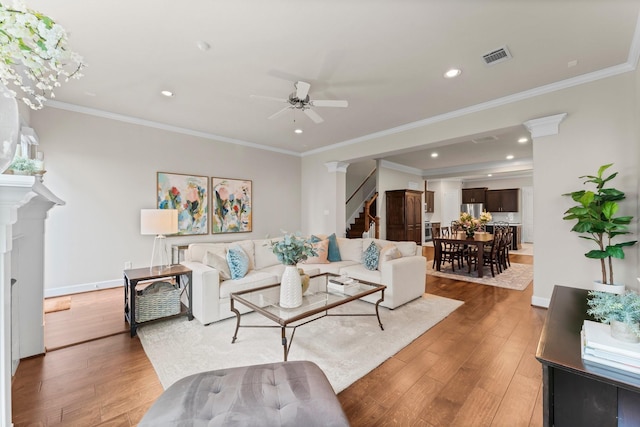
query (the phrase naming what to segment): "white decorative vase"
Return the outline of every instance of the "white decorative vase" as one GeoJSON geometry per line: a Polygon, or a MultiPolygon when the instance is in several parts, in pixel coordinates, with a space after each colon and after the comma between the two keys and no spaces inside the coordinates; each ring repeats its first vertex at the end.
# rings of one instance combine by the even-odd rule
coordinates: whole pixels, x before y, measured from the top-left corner
{"type": "Polygon", "coordinates": [[[19,113],[16,100],[12,97],[8,97],[6,91],[8,90],[2,85],[0,85],[0,173],[3,173],[10,165],[13,160],[19,138],[20,129],[19,120],[19,113]]]}
{"type": "Polygon", "coordinates": [[[299,307],[302,303],[302,286],[300,273],[295,265],[287,265],[283,274],[282,277],[280,289],[280,306],[284,308],[294,308],[299,307]]]}
{"type": "Polygon", "coordinates": [[[625,284],[603,284],[602,281],[593,281],[593,289],[594,291],[614,293],[615,294],[623,294],[625,291],[625,284]]]}
{"type": "Polygon", "coordinates": [[[631,343],[636,343],[640,342],[640,337],[637,336],[626,323],[613,320],[610,322],[611,336],[616,339],[624,342],[631,343]]]}

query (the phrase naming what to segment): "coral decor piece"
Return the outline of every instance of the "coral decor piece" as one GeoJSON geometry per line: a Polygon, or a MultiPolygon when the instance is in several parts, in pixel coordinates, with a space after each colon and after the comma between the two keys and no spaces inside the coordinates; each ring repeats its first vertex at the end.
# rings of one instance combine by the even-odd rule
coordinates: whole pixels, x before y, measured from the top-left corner
{"type": "Polygon", "coordinates": [[[17,1],[0,3],[0,82],[8,89],[4,95],[15,98],[19,95],[24,103],[33,109],[41,109],[47,98],[54,98],[54,88],[61,86],[61,81],[67,81],[71,78],[80,78],[82,68],[86,66],[79,54],[68,49],[67,34],[63,27],[46,15],[30,9],[21,1],[17,1]]]}

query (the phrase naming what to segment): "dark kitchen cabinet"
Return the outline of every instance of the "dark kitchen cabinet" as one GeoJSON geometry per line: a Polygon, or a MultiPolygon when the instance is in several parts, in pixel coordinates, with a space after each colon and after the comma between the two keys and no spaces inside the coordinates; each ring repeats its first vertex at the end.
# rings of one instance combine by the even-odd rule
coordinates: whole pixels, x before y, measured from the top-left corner
{"type": "Polygon", "coordinates": [[[434,204],[435,195],[434,191],[429,191],[428,189],[425,193],[425,212],[428,213],[432,213],[435,211],[434,204]]]}
{"type": "Polygon", "coordinates": [[[385,192],[386,202],[386,236],[387,240],[396,241],[415,241],[418,245],[422,245],[423,236],[422,233],[422,191],[412,190],[393,190],[385,192]]]}
{"type": "Polygon", "coordinates": [[[503,189],[501,190],[488,190],[485,194],[486,199],[485,204],[485,210],[492,212],[518,212],[519,189],[503,189]]]}
{"type": "Polygon", "coordinates": [[[477,203],[486,203],[485,194],[488,188],[484,187],[482,188],[472,188],[462,189],[462,204],[477,203]]]}

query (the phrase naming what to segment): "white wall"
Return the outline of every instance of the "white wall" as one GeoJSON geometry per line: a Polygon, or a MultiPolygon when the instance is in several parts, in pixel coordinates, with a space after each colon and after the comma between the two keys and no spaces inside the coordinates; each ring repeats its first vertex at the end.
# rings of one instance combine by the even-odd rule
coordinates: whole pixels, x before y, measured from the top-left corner
{"type": "MultiPolygon", "coordinates": [[[[372,158],[379,158],[389,151],[412,147],[421,147],[452,138],[520,125],[529,120],[565,112],[569,115],[560,126],[560,135],[534,141],[534,187],[535,253],[533,302],[542,305],[547,304],[555,284],[589,288],[593,279],[598,277],[598,263],[582,256],[588,249],[588,243],[570,231],[571,225],[562,219],[563,213],[570,205],[568,200],[560,195],[578,187],[581,181],[576,177],[595,172],[601,164],[613,162],[620,175],[615,185],[627,193],[628,200],[622,205],[622,212],[635,216],[631,229],[637,236],[639,162],[638,147],[640,143],[638,121],[638,70],[590,83],[490,108],[451,119],[433,120],[430,124],[352,144],[347,144],[303,156],[303,188],[312,188],[309,184],[322,181],[319,177],[327,174],[318,166],[329,160],[348,162],[353,159],[362,159],[365,152],[372,158]]],[[[331,195],[321,192],[307,193],[302,197],[303,228],[312,228],[318,220],[318,211],[313,206],[322,206],[331,195]]],[[[623,262],[616,262],[616,274],[630,287],[637,287],[635,278],[638,274],[638,245],[626,251],[628,259],[623,262]]]]}
{"type": "Polygon", "coordinates": [[[154,237],[140,235],[140,208],[156,208],[156,175],[157,171],[253,180],[253,231],[249,233],[170,237],[166,240],[170,244],[198,241],[228,241],[279,235],[281,229],[297,232],[300,228],[300,157],[205,139],[187,135],[51,108],[31,113],[31,124],[40,137],[40,150],[45,153],[45,184],[68,204],[52,211],[47,222],[45,284],[47,296],[111,286],[121,284],[124,261],[132,261],[134,269],[149,265],[154,237]]]}

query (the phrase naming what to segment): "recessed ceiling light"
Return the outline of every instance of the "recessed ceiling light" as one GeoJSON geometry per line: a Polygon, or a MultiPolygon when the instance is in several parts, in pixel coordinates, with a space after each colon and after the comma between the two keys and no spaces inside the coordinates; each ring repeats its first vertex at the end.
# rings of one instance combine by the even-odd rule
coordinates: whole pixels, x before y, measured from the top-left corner
{"type": "Polygon", "coordinates": [[[299,129],[295,129],[294,132],[294,133],[298,134],[302,134],[303,132],[303,130],[298,128],[299,129]]]}
{"type": "Polygon", "coordinates": [[[198,48],[202,51],[207,51],[211,48],[210,44],[205,41],[198,41],[196,44],[198,48]]]}
{"type": "Polygon", "coordinates": [[[507,160],[511,160],[514,159],[514,155],[507,155],[506,158],[507,160]]]}
{"type": "Polygon", "coordinates": [[[491,173],[486,175],[489,177],[492,177],[492,174],[491,173]]]}
{"type": "Polygon", "coordinates": [[[162,90],[161,93],[164,96],[169,97],[173,97],[174,95],[174,93],[170,91],[166,90],[162,90]]]}
{"type": "Polygon", "coordinates": [[[524,143],[528,142],[528,138],[526,137],[522,137],[518,139],[518,143],[524,143]]]}
{"type": "Polygon", "coordinates": [[[444,77],[447,78],[453,78],[458,76],[461,74],[461,70],[459,69],[451,69],[444,73],[444,77]]]}
{"type": "Polygon", "coordinates": [[[438,157],[438,153],[437,152],[433,152],[432,154],[431,152],[431,156],[432,158],[436,158],[438,157]]]}

